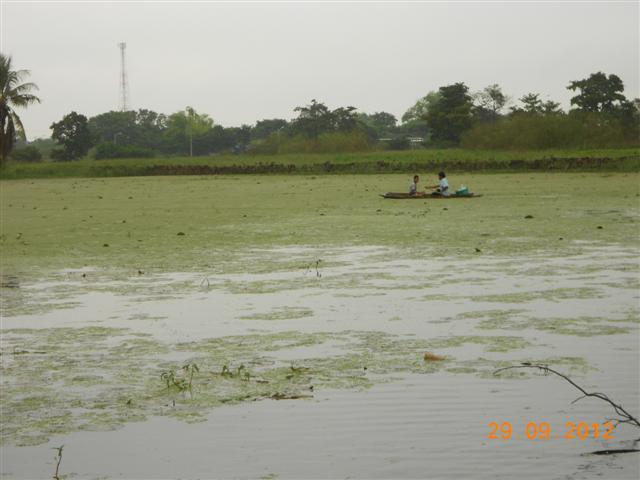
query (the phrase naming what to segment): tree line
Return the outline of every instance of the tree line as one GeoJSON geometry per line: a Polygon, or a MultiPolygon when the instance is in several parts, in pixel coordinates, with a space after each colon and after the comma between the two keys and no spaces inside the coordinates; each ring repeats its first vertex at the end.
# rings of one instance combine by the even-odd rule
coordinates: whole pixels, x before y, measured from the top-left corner
{"type": "MultiPolygon", "coordinates": [[[[226,153],[280,154],[287,153],[332,153],[434,146],[497,149],[581,148],[635,146],[640,144],[640,99],[630,100],[624,96],[624,85],[619,76],[597,72],[584,79],[570,82],[567,88],[575,93],[571,100],[571,109],[565,113],[557,102],[542,99],[540,93],[529,93],[514,101],[496,84],[472,93],[466,84],[461,82],[443,86],[421,98],[398,119],[389,112],[362,113],[351,105],[333,109],[314,99],[307,105],[295,107],[293,120],[276,118],[259,120],[253,125],[226,127],[215,123],[211,117],[190,107],[168,115],[145,109],[134,111],[112,111],[89,117],[73,111],[51,125],[54,146],[48,154],[53,160],[66,161],[86,157],[91,150],[94,159],[149,157],[157,155],[196,156],[226,153]]],[[[14,150],[13,159],[25,161],[41,159],[41,143],[14,150]]],[[[2,138],[20,139],[18,130],[8,131],[2,124],[2,138]]],[[[23,84],[22,93],[36,87],[32,84],[23,84]]],[[[7,148],[8,140],[3,140],[3,159],[7,148]]]]}

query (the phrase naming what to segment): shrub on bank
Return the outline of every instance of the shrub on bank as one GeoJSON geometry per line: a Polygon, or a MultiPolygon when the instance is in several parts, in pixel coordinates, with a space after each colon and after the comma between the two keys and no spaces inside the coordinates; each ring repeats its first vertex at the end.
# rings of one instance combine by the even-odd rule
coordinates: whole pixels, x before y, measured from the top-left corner
{"type": "Polygon", "coordinates": [[[250,151],[253,154],[291,154],[342,153],[365,152],[374,150],[374,146],[371,141],[364,132],[358,131],[350,132],[333,132],[321,134],[316,138],[310,138],[302,135],[292,136],[293,137],[274,134],[265,140],[252,144],[250,151]]]}
{"type": "Polygon", "coordinates": [[[639,144],[638,139],[627,136],[622,124],[618,119],[599,114],[541,115],[530,114],[518,114],[490,123],[478,124],[462,135],[461,143],[464,148],[482,149],[529,150],[564,148],[597,148],[635,146],[639,144]]]}
{"type": "Polygon", "coordinates": [[[150,158],[155,157],[156,153],[155,151],[150,149],[131,145],[118,145],[111,142],[104,142],[97,145],[94,155],[94,159],[135,158],[150,158]]]}
{"type": "Polygon", "coordinates": [[[386,143],[386,149],[391,150],[407,150],[411,148],[411,143],[407,137],[397,137],[399,138],[394,138],[390,140],[386,143]]]}
{"type": "Polygon", "coordinates": [[[18,148],[12,151],[10,155],[11,159],[17,162],[38,162],[42,161],[42,154],[39,149],[33,146],[26,146],[24,147],[18,148]]]}

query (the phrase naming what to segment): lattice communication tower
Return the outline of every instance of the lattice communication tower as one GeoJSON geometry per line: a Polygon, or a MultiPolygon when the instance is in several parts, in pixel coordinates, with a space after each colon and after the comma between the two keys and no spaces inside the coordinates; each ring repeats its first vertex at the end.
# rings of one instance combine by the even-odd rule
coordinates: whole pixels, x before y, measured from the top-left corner
{"type": "Polygon", "coordinates": [[[128,91],[128,82],[127,78],[125,58],[126,44],[125,42],[121,42],[117,44],[120,49],[121,55],[120,89],[120,111],[127,111],[128,109],[129,92],[128,91]]]}

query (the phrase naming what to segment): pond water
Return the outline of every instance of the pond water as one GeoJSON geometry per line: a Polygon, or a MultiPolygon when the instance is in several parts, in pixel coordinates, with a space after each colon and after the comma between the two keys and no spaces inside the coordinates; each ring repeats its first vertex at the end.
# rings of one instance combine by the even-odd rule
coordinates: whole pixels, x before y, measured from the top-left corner
{"type": "Polygon", "coordinates": [[[419,251],[381,248],[289,248],[246,252],[253,264],[268,260],[266,271],[146,273],[87,269],[58,272],[37,282],[16,277],[3,282],[2,355],[3,419],[2,476],[8,478],[50,478],[55,470],[54,447],[65,445],[60,473],[93,478],[639,478],[640,455],[593,456],[595,449],[632,448],[639,430],[624,424],[614,430],[613,439],[564,438],[568,422],[600,425],[616,415],[606,403],[587,398],[572,404],[580,393],[560,378],[522,369],[494,375],[495,369],[527,362],[541,363],[566,374],[587,390],[604,392],[637,416],[640,409],[640,261],[634,249],[583,245],[581,254],[561,258],[545,254],[522,256],[431,257],[419,251]],[[526,438],[527,423],[549,422],[551,434],[548,440],[526,438]],[[511,422],[511,439],[489,439],[489,422],[511,422]],[[425,351],[446,358],[441,361],[423,360],[425,351]],[[199,367],[189,380],[188,364],[199,367]],[[178,383],[164,383],[170,371],[178,383]]]}

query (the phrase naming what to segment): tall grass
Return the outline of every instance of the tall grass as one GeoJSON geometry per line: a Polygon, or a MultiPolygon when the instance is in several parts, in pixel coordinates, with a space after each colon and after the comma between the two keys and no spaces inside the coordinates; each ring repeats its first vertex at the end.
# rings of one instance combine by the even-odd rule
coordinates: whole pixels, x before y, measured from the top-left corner
{"type": "Polygon", "coordinates": [[[619,120],[602,115],[589,114],[575,115],[534,115],[522,114],[503,118],[495,122],[479,124],[462,135],[462,146],[466,148],[519,150],[561,148],[569,149],[604,148],[615,146],[635,147],[640,146],[640,139],[637,130],[635,136],[624,129],[619,120]]]}

